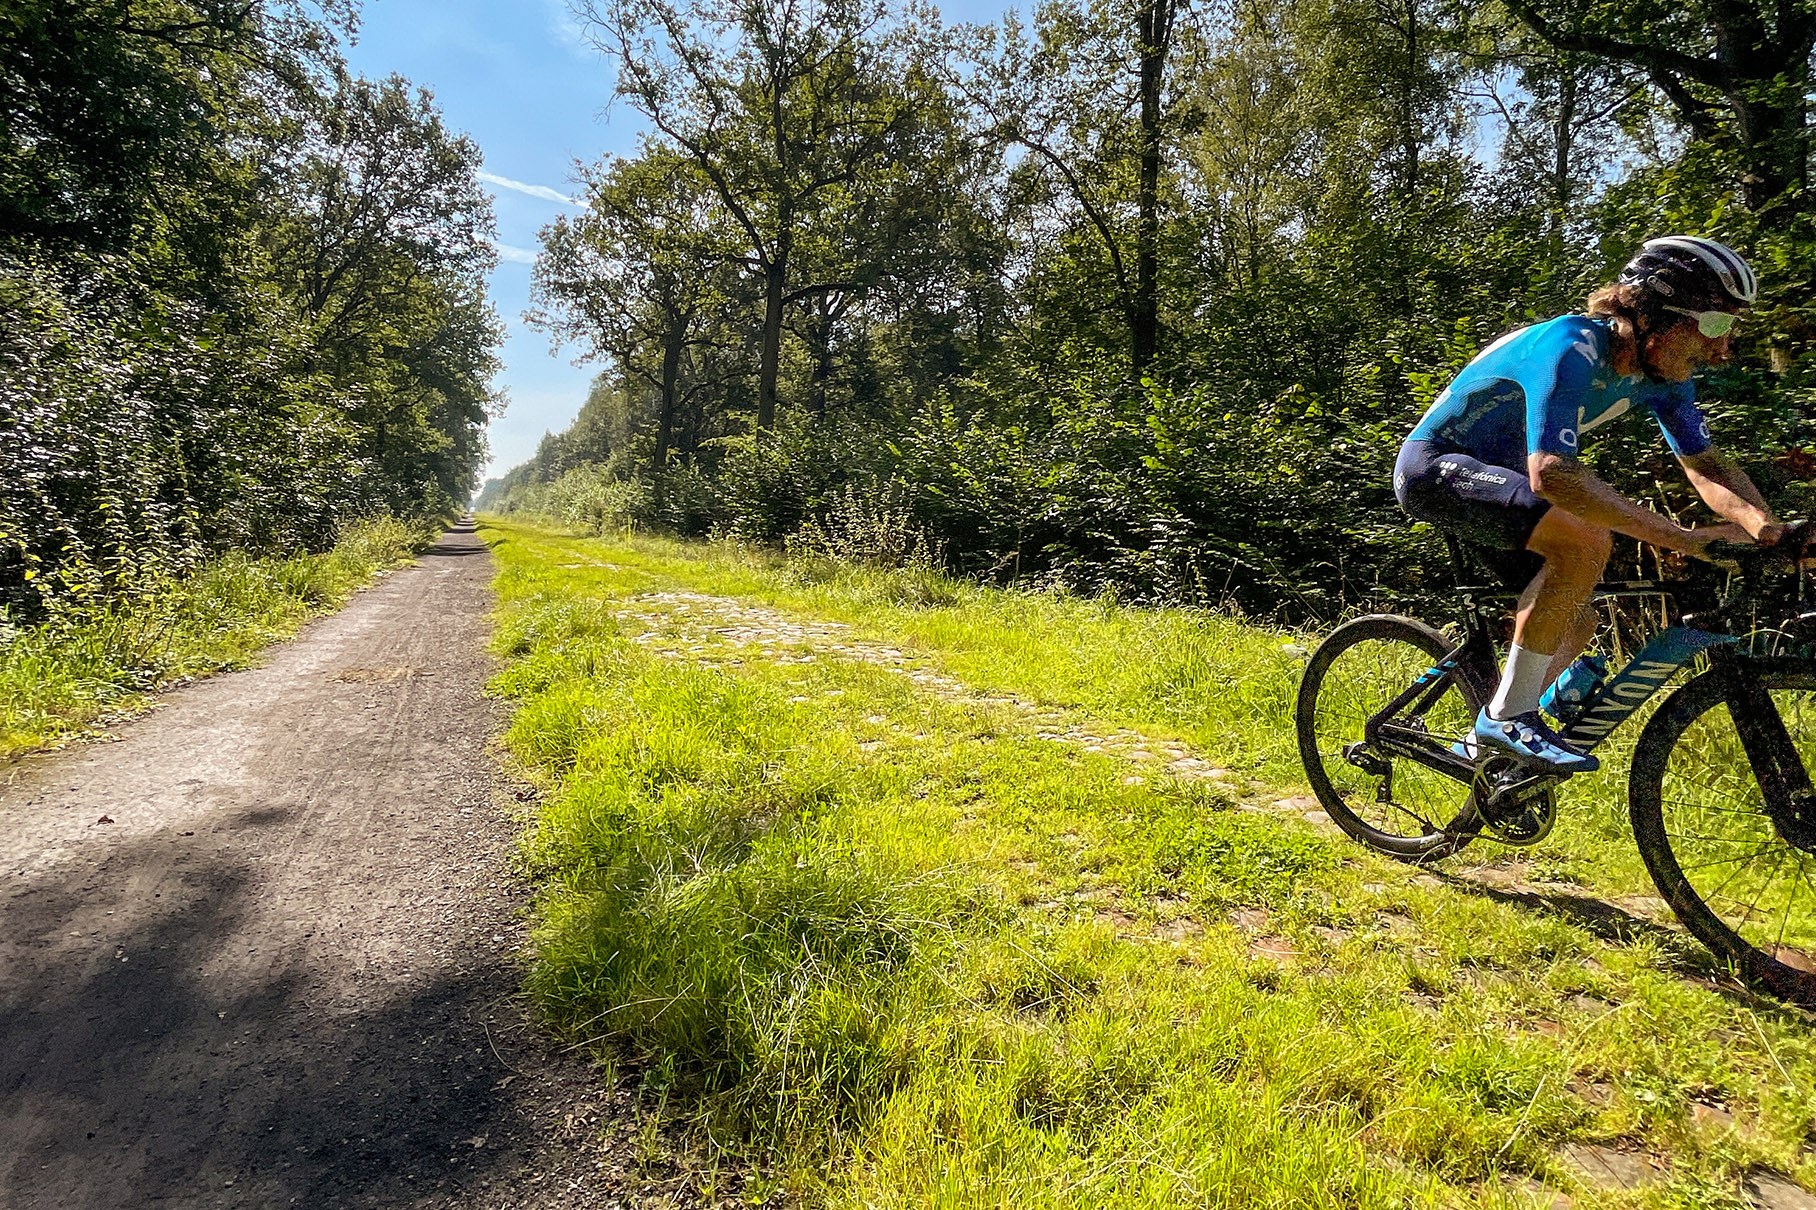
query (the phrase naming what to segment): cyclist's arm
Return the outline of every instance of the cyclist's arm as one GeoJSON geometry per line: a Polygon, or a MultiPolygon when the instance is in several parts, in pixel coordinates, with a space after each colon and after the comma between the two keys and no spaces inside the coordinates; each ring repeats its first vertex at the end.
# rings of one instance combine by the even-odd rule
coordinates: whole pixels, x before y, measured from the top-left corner
{"type": "Polygon", "coordinates": [[[1770,544],[1776,540],[1783,528],[1750,479],[1742,469],[1713,447],[1698,453],[1682,455],[1680,461],[1687,478],[1704,502],[1718,515],[1743,527],[1754,539],[1770,544]]]}
{"type": "Polygon", "coordinates": [[[1708,541],[1715,539],[1744,539],[1741,533],[1724,526],[1709,526],[1687,531],[1659,513],[1626,498],[1579,461],[1550,452],[1537,452],[1528,456],[1528,472],[1531,489],[1543,499],[1583,519],[1650,544],[1700,557],[1708,541]]]}

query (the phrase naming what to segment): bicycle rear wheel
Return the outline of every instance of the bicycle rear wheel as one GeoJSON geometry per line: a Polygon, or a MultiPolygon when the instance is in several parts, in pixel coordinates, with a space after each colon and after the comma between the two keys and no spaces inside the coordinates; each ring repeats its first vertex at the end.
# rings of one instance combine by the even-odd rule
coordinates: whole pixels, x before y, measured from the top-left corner
{"type": "MultiPolygon", "coordinates": [[[[1686,928],[1749,982],[1795,1003],[1816,1008],[1816,844],[1806,827],[1787,837],[1766,812],[1763,792],[1744,752],[1718,676],[1708,672],[1689,681],[1668,699],[1646,726],[1635,752],[1629,783],[1630,814],[1639,849],[1659,890],[1686,928]]],[[[1766,669],[1758,675],[1807,770],[1816,768],[1816,665],[1766,669]]]]}
{"type": "MultiPolygon", "coordinates": [[[[1389,614],[1358,618],[1337,628],[1312,655],[1298,691],[1295,716],[1299,752],[1313,791],[1334,822],[1351,837],[1376,850],[1409,861],[1436,860],[1456,852],[1474,836],[1473,828],[1458,825],[1474,814],[1467,806],[1471,784],[1419,763],[1394,746],[1377,743],[1368,732],[1370,722],[1440,662],[1454,645],[1435,629],[1414,619],[1389,614]]],[[[1410,743],[1441,752],[1470,733],[1480,702],[1479,693],[1464,669],[1453,669],[1392,718],[1410,743]]]]}

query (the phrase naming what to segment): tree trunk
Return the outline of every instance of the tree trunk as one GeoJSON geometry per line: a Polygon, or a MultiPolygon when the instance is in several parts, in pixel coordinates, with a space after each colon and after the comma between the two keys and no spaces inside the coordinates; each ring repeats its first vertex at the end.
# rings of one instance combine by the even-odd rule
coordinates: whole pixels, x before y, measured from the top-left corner
{"type": "Polygon", "coordinates": [[[1137,377],[1151,364],[1157,352],[1159,328],[1158,285],[1159,189],[1162,143],[1162,102],[1166,67],[1177,0],[1144,0],[1138,14],[1138,63],[1140,111],[1140,136],[1137,231],[1136,236],[1136,278],[1131,321],[1132,361],[1137,377]]]}
{"type": "Polygon", "coordinates": [[[666,468],[672,443],[676,408],[679,372],[685,340],[686,328],[684,324],[670,330],[665,341],[661,376],[656,446],[653,458],[653,466],[659,491],[660,475],[666,468]]]}
{"type": "Polygon", "coordinates": [[[1566,225],[1573,189],[1571,167],[1578,102],[1579,77],[1576,68],[1570,67],[1562,73],[1559,84],[1558,110],[1554,127],[1554,157],[1549,241],[1554,255],[1561,256],[1564,250],[1566,225]]]}
{"type": "Polygon", "coordinates": [[[786,252],[780,252],[764,263],[765,293],[765,312],[760,344],[759,388],[757,426],[760,431],[767,431],[774,426],[777,407],[777,383],[784,310],[784,292],[786,268],[786,252]]]}
{"type": "Polygon", "coordinates": [[[1780,19],[1777,31],[1769,30],[1756,8],[1737,4],[1715,28],[1715,61],[1727,70],[1732,82],[1723,92],[1735,116],[1735,136],[1743,157],[1742,192],[1749,209],[1758,212],[1808,180],[1805,100],[1810,76],[1811,35],[1809,19],[1780,19]]]}
{"type": "Polygon", "coordinates": [[[1404,180],[1402,190],[1403,204],[1410,208],[1418,197],[1421,162],[1421,132],[1418,120],[1418,101],[1419,73],[1426,67],[1423,48],[1420,42],[1418,0],[1406,0],[1405,59],[1402,87],[1402,127],[1404,180]]]}
{"type": "Polygon", "coordinates": [[[817,302],[809,322],[809,338],[815,362],[810,379],[807,404],[812,414],[817,417],[825,415],[827,389],[833,369],[832,336],[834,323],[829,298],[823,295],[817,302]]]}
{"type": "Polygon", "coordinates": [[[1807,95],[1811,82],[1810,56],[1816,45],[1816,15],[1791,5],[1766,6],[1755,2],[1724,3],[1700,12],[1714,41],[1713,56],[1700,56],[1680,46],[1652,41],[1653,31],[1643,26],[1632,31],[1631,41],[1619,35],[1627,31],[1592,29],[1577,13],[1545,13],[1530,0],[1506,0],[1510,9],[1543,39],[1556,48],[1640,67],[1667,97],[1696,138],[1717,138],[1730,133],[1739,163],[1739,182],[1745,205],[1770,225],[1785,226],[1806,204],[1793,192],[1809,181],[1807,95]],[[1733,125],[1725,131],[1713,116],[1725,107],[1733,125]],[[1720,106],[1707,100],[1711,91],[1723,97],[1720,106]]]}
{"type": "Polygon", "coordinates": [[[1801,102],[1775,104],[1743,94],[1729,98],[1736,120],[1735,130],[1742,157],[1741,189],[1747,208],[1757,213],[1766,210],[1769,204],[1807,182],[1805,142],[1806,116],[1801,102]]]}

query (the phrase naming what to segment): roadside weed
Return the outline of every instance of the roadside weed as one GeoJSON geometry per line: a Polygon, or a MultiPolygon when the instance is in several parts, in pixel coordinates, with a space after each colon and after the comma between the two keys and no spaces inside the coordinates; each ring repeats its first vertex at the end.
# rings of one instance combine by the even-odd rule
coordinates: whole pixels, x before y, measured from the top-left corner
{"type": "Polygon", "coordinates": [[[800,1202],[846,1207],[1547,1206],[1562,1192],[1581,1206],[1741,1206],[1749,1172],[1816,1180],[1816,1056],[1807,1019],[1730,987],[1693,943],[1646,912],[1643,873],[1619,849],[1617,778],[1594,784],[1543,848],[1523,856],[1485,845],[1435,871],[1393,864],[1269,804],[1298,785],[1287,732],[1298,665],[1291,636],[1220,617],[957,584],[907,592],[904,575],[643,540],[575,540],[514,525],[486,531],[500,557],[499,690],[519,699],[508,745],[546,793],[523,850],[539,886],[532,990],[558,1032],[600,1048],[696,1128],[800,1202]],[[1228,778],[1174,776],[1151,752],[1075,740],[1065,719],[1191,745],[1228,778]],[[1645,1174],[1628,1189],[1594,1174],[1592,1160],[1620,1152],[1645,1174]]]}

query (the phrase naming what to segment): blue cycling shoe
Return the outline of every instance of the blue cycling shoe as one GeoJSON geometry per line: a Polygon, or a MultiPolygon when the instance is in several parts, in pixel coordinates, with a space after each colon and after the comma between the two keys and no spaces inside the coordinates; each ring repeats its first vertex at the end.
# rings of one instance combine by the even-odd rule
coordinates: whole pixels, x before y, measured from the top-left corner
{"type": "Polygon", "coordinates": [[[1485,706],[1477,716],[1472,735],[1477,743],[1506,753],[1526,763],[1548,765],[1560,773],[1570,774],[1592,772],[1599,768],[1599,760],[1592,755],[1578,750],[1563,740],[1546,725],[1537,711],[1524,713],[1507,720],[1492,719],[1485,706]]]}

